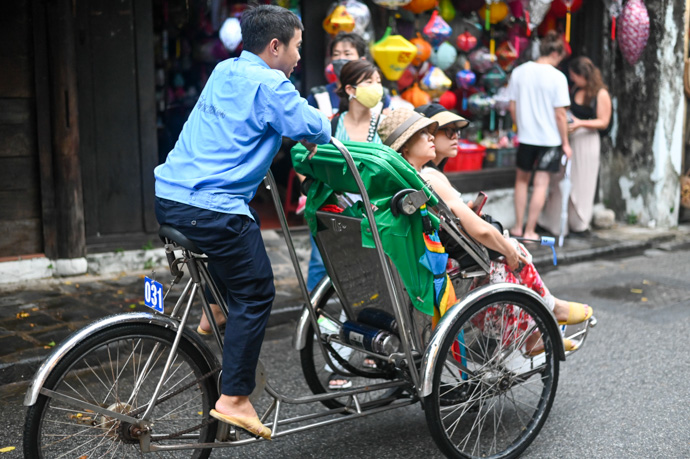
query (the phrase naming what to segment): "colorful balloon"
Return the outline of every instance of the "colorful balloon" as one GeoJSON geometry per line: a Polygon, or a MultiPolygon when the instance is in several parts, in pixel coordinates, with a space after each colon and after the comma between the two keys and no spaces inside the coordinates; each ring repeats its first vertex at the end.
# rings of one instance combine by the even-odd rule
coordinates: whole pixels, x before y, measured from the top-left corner
{"type": "Polygon", "coordinates": [[[478,41],[476,37],[468,31],[466,31],[459,35],[458,36],[456,42],[458,49],[465,52],[469,52],[477,46],[478,41]]]}
{"type": "Polygon", "coordinates": [[[618,36],[619,38],[619,47],[623,56],[630,65],[634,65],[639,59],[646,45],[649,35],[649,28],[650,24],[648,12],[642,0],[628,0],[623,9],[618,36]]]}
{"type": "Polygon", "coordinates": [[[432,14],[430,19],[422,31],[429,39],[429,40],[434,47],[438,46],[449,38],[452,32],[451,28],[442,18],[436,9],[432,14]]]}
{"type": "Polygon", "coordinates": [[[417,47],[417,53],[415,57],[412,62],[412,65],[417,66],[428,60],[431,55],[432,51],[431,45],[427,41],[423,39],[419,33],[417,33],[417,37],[409,41],[417,47]]]}
{"type": "MultiPolygon", "coordinates": [[[[489,5],[489,20],[491,24],[496,24],[502,21],[507,17],[509,10],[508,5],[503,2],[494,2],[489,5]]],[[[479,9],[479,17],[484,18],[486,14],[486,5],[479,9]]]]}
{"type": "Polygon", "coordinates": [[[430,59],[431,63],[436,66],[442,70],[448,69],[455,61],[457,57],[457,52],[453,46],[447,42],[443,42],[437,49],[432,52],[430,59]]]}
{"type": "Polygon", "coordinates": [[[401,77],[404,71],[417,54],[417,47],[400,35],[390,35],[392,29],[388,27],[383,37],[371,47],[372,56],[386,78],[391,81],[396,81],[401,77]]]}

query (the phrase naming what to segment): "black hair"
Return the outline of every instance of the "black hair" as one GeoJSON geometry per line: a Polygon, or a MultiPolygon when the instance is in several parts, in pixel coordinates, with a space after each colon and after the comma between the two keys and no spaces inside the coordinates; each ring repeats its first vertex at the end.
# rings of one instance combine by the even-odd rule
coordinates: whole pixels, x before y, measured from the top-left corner
{"type": "Polygon", "coordinates": [[[339,43],[343,42],[350,43],[354,47],[358,54],[360,59],[367,56],[368,47],[366,41],[359,35],[355,33],[345,33],[341,32],[334,38],[330,45],[329,51],[329,55],[332,57],[335,46],[339,43]]]}
{"type": "Polygon", "coordinates": [[[253,53],[258,54],[262,52],[275,37],[282,43],[287,45],[292,39],[296,29],[303,31],[303,26],[298,17],[290,11],[284,8],[273,5],[260,5],[251,7],[244,11],[241,18],[241,28],[243,43],[243,49],[253,53]]]}
{"type": "Polygon", "coordinates": [[[378,72],[377,66],[368,61],[360,59],[348,62],[342,67],[340,74],[340,85],[336,92],[336,94],[340,97],[339,108],[339,112],[346,112],[349,108],[349,96],[344,89],[348,85],[356,86],[360,82],[372,77],[374,73],[378,72]]]}
{"type": "Polygon", "coordinates": [[[554,52],[558,54],[559,56],[563,56],[566,52],[565,47],[565,43],[562,37],[552,30],[548,32],[541,40],[539,48],[541,56],[547,56],[554,52]]]}

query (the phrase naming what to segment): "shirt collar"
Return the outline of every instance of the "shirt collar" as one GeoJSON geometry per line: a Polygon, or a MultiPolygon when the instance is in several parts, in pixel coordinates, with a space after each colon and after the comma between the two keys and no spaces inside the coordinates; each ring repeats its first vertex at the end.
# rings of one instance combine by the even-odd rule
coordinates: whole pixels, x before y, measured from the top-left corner
{"type": "Polygon", "coordinates": [[[255,54],[249,51],[245,50],[243,50],[240,55],[240,59],[245,59],[265,67],[266,68],[270,68],[270,67],[262,58],[255,54]]]}

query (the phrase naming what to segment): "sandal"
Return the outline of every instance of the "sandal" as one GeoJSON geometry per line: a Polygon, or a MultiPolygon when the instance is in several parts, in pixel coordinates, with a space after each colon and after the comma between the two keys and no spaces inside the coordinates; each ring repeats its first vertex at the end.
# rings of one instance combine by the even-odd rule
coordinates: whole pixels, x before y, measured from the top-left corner
{"type": "Polygon", "coordinates": [[[593,313],[593,309],[589,306],[581,303],[573,302],[569,302],[569,310],[568,317],[566,321],[558,321],[558,325],[571,325],[578,324],[584,322],[592,317],[593,313]]]}
{"type": "Polygon", "coordinates": [[[377,364],[375,360],[370,358],[365,358],[362,365],[364,368],[373,369],[377,368],[377,364]]]}
{"type": "Polygon", "coordinates": [[[335,373],[333,373],[329,376],[328,383],[328,390],[338,390],[347,389],[352,387],[352,381],[348,380],[342,376],[335,373]]]}

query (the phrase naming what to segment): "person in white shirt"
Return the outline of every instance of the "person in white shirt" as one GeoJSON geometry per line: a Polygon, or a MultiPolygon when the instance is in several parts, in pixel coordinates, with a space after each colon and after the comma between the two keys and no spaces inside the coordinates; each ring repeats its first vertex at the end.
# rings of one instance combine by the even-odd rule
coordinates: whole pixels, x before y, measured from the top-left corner
{"type": "Polygon", "coordinates": [[[508,88],[510,103],[510,113],[517,126],[518,137],[520,142],[517,153],[515,191],[515,225],[510,231],[511,235],[535,239],[539,237],[535,230],[538,218],[544,205],[551,172],[558,172],[562,154],[570,158],[571,150],[568,139],[568,124],[566,110],[570,103],[567,80],[564,74],[556,68],[566,55],[565,44],[560,36],[551,31],[541,40],[540,49],[541,56],[535,61],[522,64],[512,72],[508,88]],[[527,221],[523,231],[524,214],[527,204],[528,186],[532,172],[534,172],[533,191],[529,205],[527,221]]]}

